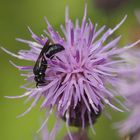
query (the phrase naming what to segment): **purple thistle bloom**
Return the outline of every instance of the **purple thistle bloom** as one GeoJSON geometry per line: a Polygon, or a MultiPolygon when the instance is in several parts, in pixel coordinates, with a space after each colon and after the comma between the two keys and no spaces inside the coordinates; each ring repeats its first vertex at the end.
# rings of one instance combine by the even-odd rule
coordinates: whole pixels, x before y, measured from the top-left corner
{"type": "Polygon", "coordinates": [[[120,83],[120,88],[122,96],[125,98],[126,105],[129,109],[130,110],[128,118],[122,122],[121,122],[117,124],[117,128],[119,128],[119,133],[120,131],[121,136],[129,136],[127,137],[131,140],[139,140],[140,138],[140,55],[138,47],[136,50],[131,51],[126,55],[124,57],[128,62],[129,63],[130,63],[132,68],[128,70],[125,71],[121,76],[122,80],[120,83]]]}
{"type": "MultiPolygon", "coordinates": [[[[124,59],[126,59],[128,63],[131,68],[128,69],[123,72],[121,76],[122,81],[119,82],[120,86],[117,87],[120,87],[120,92],[125,99],[126,105],[129,109],[130,110],[128,118],[122,122],[118,123],[117,126],[119,129],[119,131],[122,136],[126,136],[126,140],[128,139],[131,140],[139,140],[140,138],[140,57],[139,48],[135,48],[137,49],[131,50],[124,55],[124,59]]],[[[136,11],[136,15],[139,21],[140,17],[140,12],[138,11],[136,11]]]]}
{"type": "MultiPolygon", "coordinates": [[[[27,76],[26,81],[27,80],[29,84],[22,87],[28,90],[23,95],[9,98],[17,98],[28,97],[27,99],[28,101],[33,98],[34,100],[30,107],[23,114],[19,115],[22,116],[29,112],[36,104],[41,97],[45,98],[43,102],[40,107],[49,110],[48,117],[52,112],[53,108],[56,107],[56,115],[60,117],[66,121],[67,128],[72,125],[84,128],[89,125],[92,127],[92,125],[96,120],[96,119],[101,113],[105,105],[107,105],[113,109],[118,111],[123,112],[122,110],[113,105],[112,100],[119,102],[116,98],[117,94],[112,91],[117,87],[115,87],[118,80],[118,76],[117,76],[120,72],[120,66],[124,65],[124,60],[121,59],[120,54],[139,43],[140,41],[134,43],[126,46],[122,48],[118,48],[118,43],[121,37],[120,36],[109,42],[106,41],[122,24],[125,20],[126,16],[124,18],[116,27],[112,29],[110,28],[106,30],[104,26],[97,30],[97,23],[94,27],[90,19],[86,23],[87,7],[86,5],[83,19],[81,26],[77,18],[75,26],[69,18],[68,11],[68,7],[66,13],[65,27],[61,25],[61,27],[64,37],[61,37],[59,33],[55,31],[46,18],[47,28],[48,31],[45,31],[46,36],[42,35],[40,38],[29,29],[34,40],[35,41],[31,41],[20,39],[16,39],[19,41],[27,44],[31,48],[28,50],[20,50],[17,55],[10,52],[3,48],[3,50],[15,57],[19,59],[31,61],[35,63],[42,49],[48,38],[51,40],[52,44],[57,43],[62,45],[65,49],[65,50],[56,54],[53,59],[47,59],[48,67],[45,73],[45,78],[48,83],[44,86],[35,87],[35,83],[33,70],[33,66],[18,66],[11,62],[14,66],[18,68],[19,70],[27,72],[26,74],[22,74],[22,76],[27,76]],[[30,84],[30,88],[28,87],[30,84]]],[[[45,122],[49,119],[47,118],[45,122]]]]}

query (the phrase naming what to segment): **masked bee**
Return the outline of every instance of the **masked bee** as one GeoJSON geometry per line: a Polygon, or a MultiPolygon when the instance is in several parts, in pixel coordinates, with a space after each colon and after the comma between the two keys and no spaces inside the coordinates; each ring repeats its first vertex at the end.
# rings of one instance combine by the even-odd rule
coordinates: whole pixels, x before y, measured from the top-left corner
{"type": "Polygon", "coordinates": [[[48,67],[46,58],[52,59],[55,54],[64,50],[64,47],[62,45],[58,44],[51,44],[50,46],[50,41],[48,40],[45,44],[41,51],[37,60],[34,66],[33,71],[34,75],[35,75],[34,79],[36,82],[36,86],[39,87],[37,86],[41,86],[45,85],[46,82],[45,77],[45,72],[47,68],[48,67]]]}

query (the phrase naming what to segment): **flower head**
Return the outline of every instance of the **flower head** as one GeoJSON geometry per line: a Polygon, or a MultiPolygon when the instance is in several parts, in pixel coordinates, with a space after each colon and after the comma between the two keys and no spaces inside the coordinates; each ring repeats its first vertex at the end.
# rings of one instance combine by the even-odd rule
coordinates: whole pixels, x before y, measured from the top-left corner
{"type": "Polygon", "coordinates": [[[140,101],[140,65],[140,56],[139,49],[137,49],[132,51],[132,50],[124,56],[131,65],[132,68],[128,70],[125,71],[121,76],[122,80],[120,83],[120,88],[122,96],[125,98],[125,103],[127,107],[128,107],[130,111],[128,112],[130,113],[127,119],[122,122],[117,124],[117,126],[119,129],[120,134],[123,136],[127,136],[132,140],[138,140],[140,137],[140,101]]]}
{"type": "Polygon", "coordinates": [[[118,80],[118,75],[120,71],[120,66],[124,65],[124,61],[121,59],[120,55],[126,50],[136,45],[139,41],[121,48],[118,48],[118,43],[121,37],[120,36],[111,41],[107,43],[107,39],[119,28],[121,24],[125,21],[126,17],[113,29],[110,28],[106,30],[104,26],[97,30],[97,23],[94,27],[90,19],[87,23],[86,19],[87,11],[87,7],[85,7],[84,17],[83,18],[81,26],[77,18],[75,25],[69,18],[68,12],[67,8],[66,14],[65,27],[61,25],[61,28],[64,35],[62,38],[59,33],[55,31],[46,18],[47,28],[48,31],[45,31],[46,36],[42,35],[43,36],[39,37],[32,32],[29,27],[32,37],[36,41],[29,41],[21,39],[16,39],[19,41],[28,44],[30,48],[29,50],[20,50],[17,55],[10,52],[3,48],[6,52],[17,58],[30,61],[36,62],[41,51],[43,47],[49,39],[53,45],[57,43],[63,46],[64,50],[58,53],[51,59],[46,59],[47,63],[47,68],[45,72],[45,76],[46,84],[43,86],[36,87],[33,70],[34,66],[17,66],[12,62],[10,62],[20,70],[28,72],[23,76],[26,76],[26,79],[33,88],[28,88],[27,86],[23,86],[27,91],[25,94],[17,97],[18,98],[27,96],[29,100],[33,98],[35,99],[28,110],[20,116],[22,116],[30,111],[36,104],[41,97],[45,98],[43,102],[40,107],[49,110],[49,114],[51,113],[53,108],[55,107],[57,116],[58,116],[65,120],[67,126],[72,125],[85,128],[86,126],[91,125],[95,122],[97,118],[101,113],[105,105],[109,105],[112,109],[123,112],[123,111],[112,104],[112,100],[119,102],[116,98],[116,94],[114,92],[116,84],[118,80]]]}
{"type": "MultiPolygon", "coordinates": [[[[127,60],[127,62],[131,68],[125,70],[121,75],[121,80],[123,81],[120,81],[118,88],[120,87],[120,92],[125,99],[125,103],[126,105],[129,109],[129,115],[127,119],[122,122],[118,123],[117,126],[119,129],[120,134],[123,136],[127,136],[129,139],[134,140],[139,140],[140,138],[140,51],[138,47],[136,49],[130,50],[126,53],[123,56],[123,58],[127,60]]],[[[140,15],[139,11],[136,11],[137,18],[139,19],[140,15]]]]}

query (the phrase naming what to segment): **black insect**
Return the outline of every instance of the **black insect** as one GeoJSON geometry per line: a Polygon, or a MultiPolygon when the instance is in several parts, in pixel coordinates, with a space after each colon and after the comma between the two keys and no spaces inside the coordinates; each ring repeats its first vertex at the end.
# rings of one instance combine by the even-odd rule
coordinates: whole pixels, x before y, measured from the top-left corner
{"type": "Polygon", "coordinates": [[[47,41],[42,49],[36,62],[33,69],[33,72],[35,76],[34,79],[36,82],[36,86],[39,87],[37,86],[42,86],[46,83],[45,76],[45,72],[47,68],[48,67],[46,58],[52,59],[56,53],[60,52],[64,50],[64,47],[62,45],[58,44],[51,44],[50,46],[50,41],[47,41]]]}

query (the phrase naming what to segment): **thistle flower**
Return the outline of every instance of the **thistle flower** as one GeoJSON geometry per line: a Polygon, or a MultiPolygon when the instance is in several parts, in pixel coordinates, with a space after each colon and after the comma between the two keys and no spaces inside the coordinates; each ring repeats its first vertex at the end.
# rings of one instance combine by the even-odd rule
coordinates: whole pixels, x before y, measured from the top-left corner
{"type": "MultiPolygon", "coordinates": [[[[126,70],[122,73],[121,77],[122,81],[120,81],[120,92],[125,99],[125,103],[126,105],[129,109],[130,110],[128,118],[122,122],[118,123],[117,126],[119,129],[119,131],[122,136],[126,136],[126,140],[128,139],[131,140],[139,140],[140,138],[140,57],[139,48],[137,48],[127,52],[124,56],[123,54],[123,58],[127,60],[127,61],[130,65],[128,66],[131,66],[131,70],[130,68],[126,70]]],[[[136,14],[138,18],[139,13],[138,10],[136,13],[136,14]]]]}
{"type": "Polygon", "coordinates": [[[127,60],[131,65],[132,69],[126,70],[121,76],[122,80],[120,83],[120,88],[122,96],[124,96],[125,100],[125,103],[128,108],[129,108],[130,112],[129,112],[130,114],[128,118],[122,122],[118,123],[117,126],[119,129],[119,133],[120,131],[121,136],[127,136],[126,139],[133,140],[139,140],[140,136],[139,133],[140,135],[140,109],[139,111],[140,105],[140,69],[140,54],[138,49],[131,51],[126,55],[122,56],[127,59],[127,60]]]}
{"type": "MultiPolygon", "coordinates": [[[[98,30],[97,29],[97,24],[93,25],[90,19],[86,23],[87,7],[86,6],[81,26],[77,18],[75,26],[69,18],[68,9],[67,7],[66,14],[65,27],[61,25],[61,28],[64,35],[62,38],[59,33],[55,31],[46,18],[47,27],[48,31],[45,31],[46,36],[42,35],[40,38],[29,29],[34,40],[35,41],[31,41],[20,39],[16,39],[19,41],[27,44],[31,48],[28,50],[20,50],[18,54],[14,54],[3,48],[3,50],[15,57],[19,59],[31,61],[35,63],[43,47],[48,40],[48,38],[51,40],[52,44],[57,43],[62,45],[65,50],[56,54],[52,59],[47,59],[47,63],[48,67],[45,72],[46,85],[37,87],[35,87],[35,83],[33,69],[34,66],[18,66],[11,62],[12,64],[20,70],[27,73],[22,75],[27,77],[26,79],[30,85],[26,85],[22,86],[28,91],[23,95],[15,97],[8,97],[11,98],[17,98],[28,97],[27,100],[34,99],[32,105],[27,109],[28,110],[19,116],[22,116],[29,112],[36,104],[41,97],[45,98],[43,102],[40,107],[49,110],[48,116],[51,114],[54,107],[56,108],[56,115],[60,118],[65,119],[67,128],[71,125],[84,128],[90,125],[94,124],[97,118],[101,113],[105,105],[107,105],[113,109],[118,111],[123,112],[122,110],[113,105],[112,100],[120,103],[116,98],[117,94],[113,92],[116,87],[115,83],[117,83],[118,79],[117,75],[119,74],[121,65],[124,65],[124,61],[118,56],[124,52],[139,43],[140,41],[134,43],[126,46],[122,48],[118,48],[118,43],[121,37],[121,35],[108,43],[107,42],[108,37],[112,35],[121,25],[125,21],[126,17],[114,28],[105,30],[105,25],[98,30]]],[[[49,119],[47,118],[45,122],[49,119]]]]}

